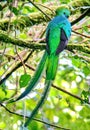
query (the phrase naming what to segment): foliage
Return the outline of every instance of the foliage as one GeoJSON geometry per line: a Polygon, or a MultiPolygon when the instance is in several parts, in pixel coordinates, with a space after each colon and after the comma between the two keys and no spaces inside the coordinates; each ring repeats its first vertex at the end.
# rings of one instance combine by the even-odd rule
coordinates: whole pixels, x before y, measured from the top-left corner
{"type": "MultiPolygon", "coordinates": [[[[9,0],[5,0],[0,2],[0,46],[0,90],[0,129],[7,130],[17,130],[22,129],[22,125],[25,121],[25,116],[28,117],[34,108],[42,94],[44,87],[44,78],[42,78],[33,91],[24,99],[15,103],[9,103],[9,100],[14,99],[20,95],[27,86],[43,54],[44,47],[40,47],[45,44],[45,30],[47,25],[50,20],[47,16],[53,17],[55,10],[51,11],[54,6],[56,8],[62,4],[69,5],[71,12],[70,20],[71,22],[82,14],[82,8],[87,9],[88,5],[90,5],[90,2],[85,0],[79,0],[75,1],[67,0],[64,3],[63,0],[58,1],[58,0],[53,1],[43,0],[34,0],[35,5],[39,7],[43,12],[41,12],[35,6],[31,4],[29,0],[20,1],[14,0],[15,1],[9,0]]],[[[90,44],[89,46],[90,38],[90,18],[89,14],[85,18],[80,21],[73,26],[72,27],[72,35],[68,45],[65,51],[60,54],[60,59],[57,74],[46,101],[35,117],[37,117],[31,123],[28,127],[29,130],[56,130],[65,128],[73,130],[90,130],[90,44]]]]}

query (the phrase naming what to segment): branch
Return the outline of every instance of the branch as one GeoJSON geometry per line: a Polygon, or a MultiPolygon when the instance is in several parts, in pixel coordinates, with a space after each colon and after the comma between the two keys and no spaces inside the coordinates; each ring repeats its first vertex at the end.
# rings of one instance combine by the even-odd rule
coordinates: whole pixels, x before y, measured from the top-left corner
{"type": "Polygon", "coordinates": [[[83,44],[67,44],[69,45],[65,48],[68,50],[72,52],[74,51],[72,50],[76,50],[87,53],[88,54],[90,54],[90,44],[86,44],[82,43],[83,44]]]}
{"type": "MultiPolygon", "coordinates": [[[[69,92],[65,90],[60,87],[57,86],[53,84],[51,86],[55,89],[56,89],[65,93],[65,94],[69,94],[68,95],[73,97],[77,99],[77,100],[84,101],[82,98],[69,92]]],[[[33,71],[35,71],[35,69],[26,63],[25,65],[30,69],[33,71]]],[[[89,101],[88,104],[90,104],[89,101]]],[[[44,78],[45,78],[45,77],[44,76],[44,78]]]]}
{"type": "Polygon", "coordinates": [[[5,9],[8,5],[6,2],[4,5],[3,5],[1,10],[5,9]]]}
{"type": "MultiPolygon", "coordinates": [[[[64,128],[60,126],[58,126],[54,124],[49,123],[39,119],[35,118],[32,119],[34,120],[41,123],[46,124],[52,127],[57,128],[64,130],[71,130],[68,128],[64,128]]],[[[11,114],[16,115],[22,117],[29,118],[29,116],[20,114],[12,111],[10,110],[1,103],[0,104],[5,110],[11,114]]]]}
{"type": "MultiPolygon", "coordinates": [[[[1,84],[7,79],[8,79],[9,76],[16,70],[20,67],[22,66],[22,62],[21,61],[17,61],[16,64],[12,65],[9,69],[10,70],[6,71],[7,72],[3,75],[5,76],[1,76],[4,78],[1,78],[0,83],[1,84]]],[[[33,52],[33,49],[31,52],[27,54],[28,55],[24,57],[23,62],[25,63],[33,52]]]]}
{"type": "MultiPolygon", "coordinates": [[[[65,94],[69,94],[68,95],[73,97],[81,101],[84,101],[82,98],[69,92],[65,90],[60,87],[57,86],[53,84],[51,86],[56,89],[65,93],[65,94]]],[[[35,71],[35,69],[26,63],[25,65],[30,69],[33,71],[35,71]]],[[[88,104],[90,104],[89,101],[88,104]]],[[[44,76],[44,78],[45,78],[45,77],[44,76]]]]}
{"type": "MultiPolygon", "coordinates": [[[[27,0],[35,7],[43,14],[50,20],[52,19],[42,10],[33,2],[31,0],[27,0]]],[[[45,20],[46,22],[46,19],[45,20]]]]}
{"type": "MultiPolygon", "coordinates": [[[[81,59],[82,59],[87,62],[90,63],[90,56],[89,55],[85,56],[78,53],[73,56],[76,56],[81,59]]],[[[84,52],[84,54],[85,54],[85,53],[84,52]]]]}
{"type": "MultiPolygon", "coordinates": [[[[39,9],[39,11],[40,11],[42,12],[37,12],[31,13],[27,16],[21,15],[23,16],[18,16],[18,20],[17,22],[17,17],[13,17],[11,18],[10,27],[11,28],[15,25],[16,27],[16,24],[19,29],[22,28],[23,29],[25,27],[29,27],[33,25],[41,23],[45,21],[47,22],[51,20],[50,19],[56,14],[52,12],[47,9],[43,9],[45,10],[43,11],[37,6],[32,2],[29,0],[33,5],[39,9]],[[45,15],[46,17],[49,19],[45,19],[45,15]]],[[[3,30],[7,30],[8,29],[9,19],[10,18],[3,18],[5,19],[1,19],[0,22],[0,29],[3,30]]],[[[77,23],[85,17],[90,11],[90,9],[89,9],[86,11],[79,17],[75,20],[71,22],[71,24],[72,26],[77,23]]],[[[50,9],[54,11],[60,6],[50,6],[50,9]]]]}
{"type": "Polygon", "coordinates": [[[90,40],[90,36],[83,34],[80,33],[76,31],[73,30],[71,31],[83,37],[89,38],[90,40]]]}
{"type": "Polygon", "coordinates": [[[39,44],[39,45],[32,42],[30,43],[31,42],[26,42],[26,41],[14,38],[13,38],[9,36],[8,35],[5,31],[0,30],[0,41],[4,42],[6,44],[10,44],[17,45],[24,48],[26,47],[34,50],[38,49],[43,50],[45,47],[45,45],[43,45],[39,44]]]}
{"type": "Polygon", "coordinates": [[[90,8],[87,10],[82,14],[80,14],[82,15],[78,17],[78,18],[71,22],[71,24],[72,26],[79,22],[81,20],[90,13],[90,8]]]}
{"type": "MultiPolygon", "coordinates": [[[[49,11],[48,9],[44,9],[44,13],[45,11],[44,15],[42,12],[38,12],[30,13],[28,16],[24,15],[18,16],[18,20],[17,22],[17,17],[15,17],[15,16],[11,18],[10,27],[11,28],[15,25],[16,27],[16,24],[19,29],[21,29],[19,28],[24,29],[24,27],[29,27],[36,24],[39,24],[45,21],[46,22],[50,21],[51,18],[49,18],[53,16],[53,12],[49,11]],[[45,19],[45,13],[46,15],[48,19],[45,19]]],[[[8,28],[9,20],[9,18],[3,18],[5,19],[1,19],[0,22],[0,28],[1,30],[5,30],[5,32],[8,28]]],[[[57,8],[57,6],[52,6],[50,7],[52,10],[56,10],[57,8]]]]}
{"type": "MultiPolygon", "coordinates": [[[[69,92],[65,90],[60,87],[56,86],[57,85],[52,84],[52,87],[67,94],[70,96],[71,96],[81,101],[84,101],[82,98],[69,92]]],[[[12,71],[8,72],[8,75],[4,76],[6,77],[0,81],[0,84],[2,84],[11,74],[13,72],[17,69],[22,65],[22,62],[20,62],[20,66],[18,65],[15,66],[12,71]]],[[[35,69],[26,63],[25,64],[26,66],[33,71],[35,71],[35,69]]],[[[90,104],[89,102],[88,104],[90,104]]]]}
{"type": "MultiPolygon", "coordinates": [[[[16,23],[17,23],[17,27],[20,29],[21,27],[23,29],[25,27],[31,26],[35,24],[40,23],[44,21],[45,21],[44,18],[44,16],[40,13],[33,13],[28,16],[22,16],[18,17],[18,18],[18,22],[16,17],[12,17],[11,19],[10,26],[11,29],[15,24],[16,23]]],[[[5,18],[1,20],[0,21],[0,29],[3,30],[7,30],[8,28],[9,18],[5,18]]]]}
{"type": "MultiPolygon", "coordinates": [[[[9,34],[5,33],[5,31],[1,31],[0,29],[0,41],[4,42],[6,44],[10,44],[17,45],[21,47],[22,47],[26,48],[25,47],[35,50],[43,50],[47,47],[46,46],[44,42],[46,41],[42,41],[43,43],[36,44],[35,42],[31,41],[32,42],[28,41],[24,41],[19,39],[13,38],[7,35],[9,34]]],[[[90,54],[90,44],[86,44],[82,43],[84,44],[67,44],[69,45],[65,48],[68,50],[72,52],[74,50],[78,50],[84,52],[88,54],[90,54]]]]}
{"type": "MultiPolygon", "coordinates": [[[[70,96],[71,96],[81,101],[84,101],[82,98],[69,92],[65,90],[60,87],[56,86],[57,85],[52,84],[53,89],[54,88],[67,94],[70,96]]],[[[88,104],[89,104],[89,103],[88,102],[88,104]]]]}

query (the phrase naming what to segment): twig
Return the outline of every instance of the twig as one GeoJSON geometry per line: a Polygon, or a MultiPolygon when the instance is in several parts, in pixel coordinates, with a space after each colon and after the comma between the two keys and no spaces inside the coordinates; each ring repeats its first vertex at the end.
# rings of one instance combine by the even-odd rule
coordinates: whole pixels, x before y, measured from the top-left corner
{"type": "MultiPolygon", "coordinates": [[[[67,94],[81,101],[84,101],[82,98],[67,91],[53,84],[52,83],[52,87],[67,94]]],[[[14,71],[11,71],[7,76],[6,74],[5,78],[0,81],[0,84],[2,84],[11,74],[13,72],[17,69],[22,65],[22,62],[19,63],[21,64],[17,66],[12,70],[14,71]]],[[[26,63],[25,64],[26,66],[33,71],[35,71],[35,69],[26,63]]],[[[25,61],[24,60],[24,62],[25,62],[25,61]]],[[[89,104],[89,103],[88,102],[88,104],[89,104]]]]}
{"type": "Polygon", "coordinates": [[[19,54],[17,48],[16,44],[15,47],[15,48],[17,56],[18,56],[22,63],[24,69],[24,73],[26,73],[26,70],[25,65],[22,58],[19,54]]]}
{"type": "Polygon", "coordinates": [[[90,36],[83,34],[80,33],[74,30],[71,31],[81,36],[88,38],[90,38],[90,36]]]}
{"type": "MultiPolygon", "coordinates": [[[[13,72],[16,70],[18,70],[16,69],[22,66],[22,62],[20,61],[21,62],[17,63],[17,65],[12,68],[11,71],[6,74],[5,77],[0,80],[0,84],[2,84],[12,73],[13,72]]],[[[27,56],[27,58],[26,56],[23,62],[26,62],[30,56],[33,52],[33,49],[27,56]]]]}
{"type": "MultiPolygon", "coordinates": [[[[56,89],[65,93],[81,101],[82,101],[84,100],[80,97],[69,92],[53,84],[52,83],[52,87],[56,89]]],[[[89,103],[88,102],[88,104],[89,104],[89,103]]]]}
{"type": "MultiPolygon", "coordinates": [[[[82,27],[76,27],[75,26],[74,31],[77,30],[82,29],[82,27]]],[[[83,26],[83,28],[88,27],[86,28],[90,28],[90,25],[85,25],[87,26],[83,26]]]]}
{"type": "Polygon", "coordinates": [[[2,10],[8,6],[8,4],[6,3],[2,6],[2,10]]]}
{"type": "MultiPolygon", "coordinates": [[[[33,120],[38,121],[38,122],[46,124],[51,126],[55,128],[58,128],[64,130],[71,130],[68,128],[64,128],[60,126],[58,126],[54,124],[49,123],[39,119],[35,118],[33,118],[33,120]]],[[[6,111],[7,111],[11,114],[17,115],[18,116],[23,117],[24,115],[14,112],[13,112],[6,107],[1,103],[0,104],[6,111]]],[[[26,115],[25,118],[29,118],[30,117],[26,115]]]]}
{"type": "Polygon", "coordinates": [[[27,0],[33,5],[41,12],[50,20],[52,19],[44,12],[37,6],[35,5],[37,4],[33,4],[35,3],[30,0],[27,0]]]}
{"type": "Polygon", "coordinates": [[[78,17],[78,18],[71,22],[71,24],[72,26],[79,22],[81,20],[87,15],[88,15],[89,12],[90,14],[90,8],[88,9],[82,14],[80,14],[82,15],[78,17]]]}
{"type": "MultiPolygon", "coordinates": [[[[52,87],[67,94],[81,101],[82,101],[84,100],[80,97],[69,92],[65,90],[60,87],[56,86],[57,85],[52,84],[52,87]]],[[[33,71],[35,71],[35,69],[26,63],[25,65],[30,69],[33,71]]],[[[89,102],[88,104],[90,104],[89,102]]]]}
{"type": "Polygon", "coordinates": [[[73,56],[76,56],[80,58],[89,63],[90,63],[90,59],[89,56],[85,56],[80,54],[76,54],[73,56]]]}
{"type": "MultiPolygon", "coordinates": [[[[12,56],[14,55],[6,54],[9,52],[5,53],[4,52],[4,56],[10,59],[16,60],[20,60],[19,59],[17,55],[12,56]]],[[[22,53],[21,51],[19,55],[22,55],[23,52],[24,54],[25,50],[22,51],[22,53]]],[[[1,56],[3,52],[4,51],[0,51],[1,56]]]]}
{"type": "MultiPolygon", "coordinates": [[[[52,87],[60,91],[64,92],[64,93],[69,95],[81,101],[82,101],[84,100],[80,97],[69,92],[65,90],[60,87],[56,86],[57,85],[52,84],[52,87]]],[[[26,63],[25,65],[30,69],[33,71],[35,71],[35,69],[26,63]]],[[[88,104],[90,104],[89,102],[88,104]]],[[[45,77],[44,76],[44,78],[45,78],[45,77]]]]}
{"type": "Polygon", "coordinates": [[[48,9],[49,10],[53,13],[55,13],[53,10],[46,6],[42,4],[38,3],[36,3],[36,4],[48,9]]]}

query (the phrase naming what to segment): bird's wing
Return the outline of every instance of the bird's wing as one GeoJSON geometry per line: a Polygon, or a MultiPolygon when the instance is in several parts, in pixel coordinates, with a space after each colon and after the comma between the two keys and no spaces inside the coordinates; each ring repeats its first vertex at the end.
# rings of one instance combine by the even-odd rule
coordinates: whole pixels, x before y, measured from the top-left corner
{"type": "Polygon", "coordinates": [[[60,42],[56,51],[56,53],[57,55],[64,50],[68,42],[68,39],[63,29],[60,29],[61,33],[60,34],[60,42]]]}

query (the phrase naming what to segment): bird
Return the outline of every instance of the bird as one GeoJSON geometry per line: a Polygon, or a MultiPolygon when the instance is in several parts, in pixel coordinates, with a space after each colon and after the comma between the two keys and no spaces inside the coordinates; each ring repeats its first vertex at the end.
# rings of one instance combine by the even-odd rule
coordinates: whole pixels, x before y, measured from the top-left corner
{"type": "Polygon", "coordinates": [[[50,87],[52,83],[55,78],[57,71],[59,58],[59,54],[64,50],[67,45],[69,38],[70,40],[71,32],[71,25],[68,19],[69,15],[70,17],[70,12],[68,8],[66,7],[60,7],[56,10],[56,14],[55,16],[49,23],[46,30],[46,49],[38,66],[36,70],[34,75],[30,81],[30,82],[28,86],[22,94],[16,99],[13,101],[15,102],[22,99],[23,98],[28,94],[30,93],[32,89],[36,86],[40,79],[44,69],[44,67],[46,71],[44,72],[46,73],[45,84],[44,90],[42,94],[42,96],[34,109],[31,113],[29,118],[27,120],[24,125],[24,127],[27,127],[30,122],[37,112],[44,102],[46,98],[49,91],[50,87]]]}

